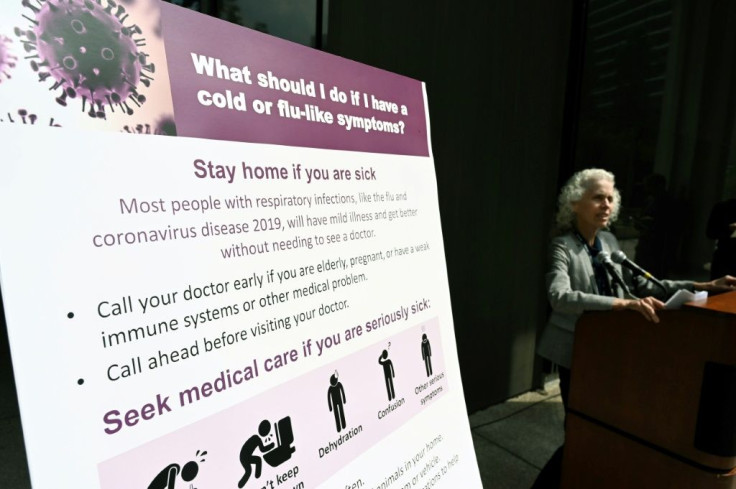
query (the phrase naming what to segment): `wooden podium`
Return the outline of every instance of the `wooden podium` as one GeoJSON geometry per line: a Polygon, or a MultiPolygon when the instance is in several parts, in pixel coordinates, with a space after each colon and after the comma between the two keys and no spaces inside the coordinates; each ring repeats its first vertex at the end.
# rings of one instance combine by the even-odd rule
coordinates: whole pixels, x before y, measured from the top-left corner
{"type": "Polygon", "coordinates": [[[660,323],[654,324],[634,311],[585,313],[577,323],[564,455],[562,489],[691,489],[736,488],[736,291],[712,297],[702,303],[690,303],[679,310],[658,312],[660,323]]]}

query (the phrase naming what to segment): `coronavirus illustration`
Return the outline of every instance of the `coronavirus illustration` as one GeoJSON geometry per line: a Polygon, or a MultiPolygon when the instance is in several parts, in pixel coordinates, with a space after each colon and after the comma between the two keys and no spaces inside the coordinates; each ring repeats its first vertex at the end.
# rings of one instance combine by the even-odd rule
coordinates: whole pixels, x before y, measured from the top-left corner
{"type": "Polygon", "coordinates": [[[153,79],[154,64],[148,62],[148,55],[140,50],[146,43],[140,27],[134,24],[125,25],[129,17],[124,7],[113,0],[22,0],[22,5],[30,10],[31,15],[22,15],[32,24],[28,30],[15,29],[16,35],[21,39],[32,69],[38,73],[39,81],[44,82],[50,78],[53,83],[50,90],[61,90],[56,100],[62,107],[67,105],[68,99],[81,98],[82,108],[90,117],[105,119],[108,107],[113,113],[118,108],[130,116],[147,98],[139,92],[140,86],[148,87],[153,79]]]}
{"type": "MultiPolygon", "coordinates": [[[[37,115],[29,113],[27,109],[18,109],[15,115],[8,112],[6,117],[0,118],[0,122],[19,123],[29,125],[35,125],[40,119],[37,115]]],[[[61,127],[61,125],[55,122],[53,117],[49,119],[49,127],[61,127]]]]}
{"type": "Polygon", "coordinates": [[[173,116],[164,116],[159,119],[156,125],[161,134],[172,136],[176,136],[177,132],[176,125],[173,116]]]}
{"type": "Polygon", "coordinates": [[[11,78],[10,70],[15,67],[17,58],[12,51],[12,39],[4,35],[0,34],[0,84],[5,79],[11,78]]]}
{"type": "Polygon", "coordinates": [[[156,128],[151,126],[151,124],[147,124],[125,125],[123,128],[122,132],[130,133],[135,134],[159,134],[156,129],[156,128]]]}
{"type": "Polygon", "coordinates": [[[165,116],[153,125],[148,123],[141,123],[133,125],[132,124],[124,126],[122,132],[137,134],[150,134],[161,135],[176,136],[176,126],[172,116],[165,116]]]}

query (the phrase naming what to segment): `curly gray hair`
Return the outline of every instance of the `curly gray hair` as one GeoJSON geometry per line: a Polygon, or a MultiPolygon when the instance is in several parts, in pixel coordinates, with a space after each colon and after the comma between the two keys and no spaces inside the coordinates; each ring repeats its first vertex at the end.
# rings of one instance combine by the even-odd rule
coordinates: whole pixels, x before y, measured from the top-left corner
{"type": "Polygon", "coordinates": [[[592,183],[601,180],[605,180],[611,182],[614,186],[613,208],[610,217],[609,222],[614,222],[617,218],[619,213],[621,200],[620,194],[615,185],[615,177],[612,173],[602,169],[594,168],[590,168],[575,173],[567,182],[563,187],[558,198],[558,211],[556,217],[556,222],[557,228],[561,231],[566,231],[572,228],[575,220],[575,215],[572,209],[572,204],[580,200],[587,189],[589,189],[592,183]]]}

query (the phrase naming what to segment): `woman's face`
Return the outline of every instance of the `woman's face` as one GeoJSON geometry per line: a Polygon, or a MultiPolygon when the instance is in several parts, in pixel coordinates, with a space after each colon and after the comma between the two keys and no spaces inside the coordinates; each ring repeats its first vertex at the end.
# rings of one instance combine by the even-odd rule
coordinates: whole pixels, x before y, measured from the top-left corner
{"type": "Polygon", "coordinates": [[[576,223],[579,230],[599,230],[608,226],[609,220],[614,207],[614,187],[611,181],[605,180],[596,180],[591,182],[588,188],[584,193],[580,200],[572,204],[572,208],[576,218],[576,223]]]}

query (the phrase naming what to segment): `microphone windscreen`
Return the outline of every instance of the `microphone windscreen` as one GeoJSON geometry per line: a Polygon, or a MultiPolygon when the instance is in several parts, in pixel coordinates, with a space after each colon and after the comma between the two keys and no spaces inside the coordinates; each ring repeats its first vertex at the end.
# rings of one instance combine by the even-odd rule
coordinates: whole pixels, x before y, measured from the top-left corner
{"type": "Polygon", "coordinates": [[[611,255],[611,257],[612,261],[618,264],[622,264],[627,258],[626,254],[624,252],[620,250],[615,250],[611,255]]]}
{"type": "Polygon", "coordinates": [[[596,256],[595,258],[598,263],[604,264],[611,263],[611,259],[610,255],[606,252],[604,251],[600,251],[596,256]]]}

